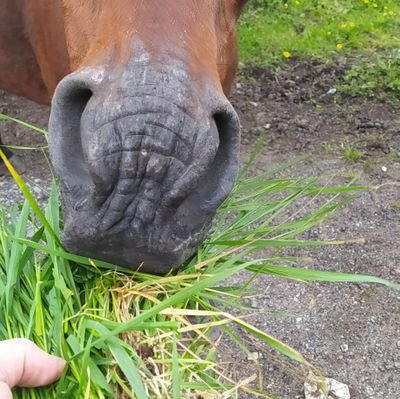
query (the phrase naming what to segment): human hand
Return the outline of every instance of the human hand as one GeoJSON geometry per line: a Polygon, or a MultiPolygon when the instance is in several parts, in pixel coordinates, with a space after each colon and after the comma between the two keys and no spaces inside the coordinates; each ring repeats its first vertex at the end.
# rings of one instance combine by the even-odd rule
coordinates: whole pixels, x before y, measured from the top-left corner
{"type": "Polygon", "coordinates": [[[47,385],[52,383],[59,379],[64,369],[66,362],[61,358],[47,354],[32,342],[26,339],[11,339],[13,340],[0,341],[0,399],[12,399],[11,388],[16,386],[23,387],[38,387],[47,385]]]}

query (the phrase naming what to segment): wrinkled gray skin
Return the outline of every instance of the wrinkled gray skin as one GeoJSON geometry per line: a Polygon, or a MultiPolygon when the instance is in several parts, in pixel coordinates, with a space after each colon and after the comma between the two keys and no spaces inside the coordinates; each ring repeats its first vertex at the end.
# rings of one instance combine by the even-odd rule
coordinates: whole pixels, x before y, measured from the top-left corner
{"type": "Polygon", "coordinates": [[[123,69],[109,72],[109,68],[84,69],[67,76],[58,86],[53,101],[50,122],[50,149],[55,172],[59,176],[65,223],[63,241],[67,249],[75,253],[104,260],[153,274],[163,274],[180,265],[195,252],[208,233],[216,209],[231,191],[237,171],[240,138],[238,118],[227,99],[206,80],[193,83],[183,63],[167,60],[163,63],[140,62],[133,60],[123,69]]]}

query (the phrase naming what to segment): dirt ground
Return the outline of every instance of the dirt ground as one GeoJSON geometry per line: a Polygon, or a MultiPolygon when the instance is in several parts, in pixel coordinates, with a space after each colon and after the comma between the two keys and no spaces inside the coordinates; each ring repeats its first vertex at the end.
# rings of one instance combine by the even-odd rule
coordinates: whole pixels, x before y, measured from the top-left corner
{"type": "MultiPolygon", "coordinates": [[[[364,239],[364,244],[295,250],[289,253],[314,258],[313,267],[324,270],[370,274],[400,282],[400,99],[376,98],[354,98],[337,96],[333,93],[346,68],[346,63],[340,60],[332,66],[325,66],[315,62],[293,60],[287,67],[279,72],[258,68],[247,68],[243,70],[232,99],[242,121],[242,159],[245,159],[261,132],[265,131],[265,144],[254,169],[266,170],[304,154],[306,159],[285,173],[300,176],[336,176],[333,183],[342,184],[360,174],[359,183],[380,188],[360,193],[357,199],[327,222],[309,232],[308,237],[312,239],[364,239]],[[356,162],[343,156],[345,148],[357,149],[363,153],[362,158],[356,162]]],[[[398,399],[400,395],[400,292],[367,284],[307,284],[260,276],[254,283],[254,298],[248,303],[253,311],[252,321],[260,328],[274,335],[300,351],[326,375],[349,385],[352,399],[398,399]]],[[[261,369],[225,338],[221,343],[222,360],[232,362],[229,367],[232,375],[239,379],[256,374],[265,390],[283,399],[304,398],[301,371],[290,372],[290,365],[280,360],[267,348],[253,340],[246,340],[261,369]]],[[[47,124],[49,110],[21,99],[0,93],[0,111],[43,127],[47,124]]],[[[24,151],[25,174],[37,194],[44,196],[49,177],[47,162],[43,152],[24,151]]],[[[0,128],[4,142],[25,146],[44,146],[44,139],[15,125],[1,122],[0,128]]],[[[18,192],[9,177],[0,177],[0,203],[10,204],[18,198],[18,192]]],[[[234,278],[235,282],[246,281],[245,274],[234,278]]],[[[242,392],[240,399],[255,397],[242,392]]]]}

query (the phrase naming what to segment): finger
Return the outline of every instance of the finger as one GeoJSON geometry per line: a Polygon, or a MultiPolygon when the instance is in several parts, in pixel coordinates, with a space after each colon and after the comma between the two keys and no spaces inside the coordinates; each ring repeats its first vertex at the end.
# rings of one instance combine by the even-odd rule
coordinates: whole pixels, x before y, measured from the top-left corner
{"type": "Polygon", "coordinates": [[[21,345],[17,344],[15,340],[7,340],[5,341],[0,341],[0,381],[6,384],[11,388],[17,385],[21,378],[23,373],[25,353],[24,349],[21,345]]]}
{"type": "Polygon", "coordinates": [[[0,398],[3,399],[12,399],[12,393],[8,385],[4,382],[1,382],[0,380],[0,398]]]}
{"type": "Polygon", "coordinates": [[[0,381],[5,382],[11,389],[15,386],[28,387],[37,387],[47,385],[59,379],[64,369],[66,363],[63,359],[49,355],[27,339],[14,339],[0,342],[0,381]]]}
{"type": "Polygon", "coordinates": [[[23,339],[17,339],[16,342],[24,348],[25,358],[25,362],[23,372],[19,382],[18,381],[18,386],[25,387],[35,387],[44,386],[52,383],[59,379],[65,367],[66,363],[63,359],[48,354],[42,350],[29,340],[23,339]]]}

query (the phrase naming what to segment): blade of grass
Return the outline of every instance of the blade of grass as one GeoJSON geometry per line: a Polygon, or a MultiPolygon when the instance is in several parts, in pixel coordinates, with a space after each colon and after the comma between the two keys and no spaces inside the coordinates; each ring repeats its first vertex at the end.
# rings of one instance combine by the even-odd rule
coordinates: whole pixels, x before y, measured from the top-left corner
{"type": "MultiPolygon", "coordinates": [[[[137,367],[122,345],[120,340],[112,336],[109,331],[102,325],[96,322],[89,322],[89,326],[104,335],[108,336],[108,337],[105,343],[113,355],[119,367],[129,382],[131,387],[139,399],[149,399],[141,377],[137,367]]],[[[88,348],[91,346],[89,343],[88,348]]]]}
{"type": "Polygon", "coordinates": [[[382,278],[366,275],[360,275],[345,273],[321,271],[315,270],[294,268],[283,266],[262,264],[258,265],[252,265],[247,268],[258,273],[266,273],[290,279],[301,281],[337,282],[368,283],[374,283],[387,286],[396,290],[400,290],[400,284],[397,284],[382,278]]]}
{"type": "Polygon", "coordinates": [[[173,334],[172,345],[172,385],[173,389],[172,396],[173,394],[173,399],[181,399],[181,386],[180,384],[181,380],[181,376],[179,364],[179,358],[177,346],[177,336],[174,330],[173,334]]]}
{"type": "Polygon", "coordinates": [[[45,130],[37,127],[33,125],[20,120],[1,113],[0,114],[0,120],[2,120],[14,122],[26,128],[37,132],[41,134],[47,139],[48,139],[48,132],[45,130]]]}
{"type": "Polygon", "coordinates": [[[42,212],[36,200],[27,186],[21,177],[9,161],[2,150],[0,150],[0,157],[9,171],[15,181],[23,193],[26,199],[35,213],[38,218],[45,228],[52,236],[59,246],[62,247],[61,243],[58,237],[42,212]]]}

